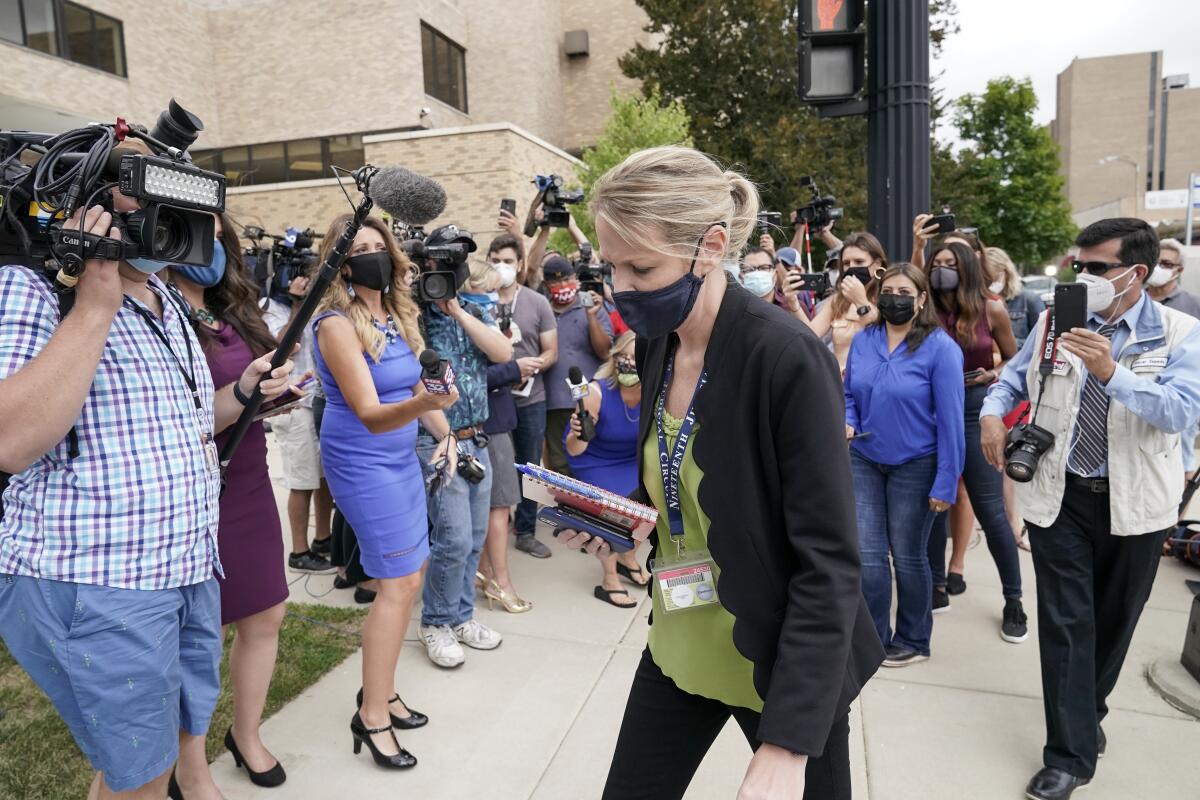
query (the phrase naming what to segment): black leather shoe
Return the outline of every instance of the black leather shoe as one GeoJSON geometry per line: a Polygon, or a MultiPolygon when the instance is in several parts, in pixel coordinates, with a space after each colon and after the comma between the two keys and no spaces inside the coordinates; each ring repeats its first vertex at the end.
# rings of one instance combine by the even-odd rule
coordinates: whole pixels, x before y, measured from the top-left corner
{"type": "MultiPolygon", "coordinates": [[[[413,709],[408,708],[409,713],[409,717],[400,717],[389,712],[393,728],[407,730],[412,730],[425,726],[429,720],[427,716],[413,709]]],[[[356,707],[361,709],[363,697],[363,690],[360,688],[356,696],[356,707]]],[[[399,702],[406,706],[396,693],[389,701],[389,705],[393,702],[399,702]]]]}
{"type": "Polygon", "coordinates": [[[354,601],[358,604],[372,604],[376,597],[376,592],[371,590],[366,589],[360,586],[357,586],[354,591],[354,601]]]}
{"type": "Polygon", "coordinates": [[[1105,734],[1102,727],[1098,726],[1098,757],[1102,757],[1105,755],[1107,743],[1105,734]]]}
{"type": "Polygon", "coordinates": [[[1059,769],[1051,767],[1045,767],[1032,778],[1026,790],[1026,796],[1032,800],[1067,800],[1076,789],[1083,787],[1090,783],[1090,779],[1080,778],[1059,769]]]}
{"type": "Polygon", "coordinates": [[[223,742],[233,756],[237,767],[244,767],[252,783],[260,787],[271,788],[281,785],[286,781],[286,773],[277,759],[273,767],[263,772],[255,772],[244,760],[236,744],[230,727],[223,742]]]}

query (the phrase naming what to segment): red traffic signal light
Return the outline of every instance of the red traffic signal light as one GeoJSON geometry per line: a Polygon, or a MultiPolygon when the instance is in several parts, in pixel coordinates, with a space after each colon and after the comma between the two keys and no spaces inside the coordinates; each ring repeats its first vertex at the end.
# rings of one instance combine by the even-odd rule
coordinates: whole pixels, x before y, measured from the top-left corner
{"type": "Polygon", "coordinates": [[[802,101],[813,104],[834,103],[852,99],[862,91],[865,78],[865,33],[861,29],[865,16],[865,0],[799,0],[799,96],[802,101]]]}

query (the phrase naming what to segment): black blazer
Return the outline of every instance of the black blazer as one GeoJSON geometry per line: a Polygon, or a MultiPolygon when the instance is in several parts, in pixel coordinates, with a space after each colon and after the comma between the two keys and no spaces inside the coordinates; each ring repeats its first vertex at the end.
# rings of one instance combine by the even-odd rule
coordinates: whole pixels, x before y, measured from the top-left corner
{"type": "MultiPolygon", "coordinates": [[[[724,296],[705,357],[708,381],[696,400],[697,433],[692,454],[703,473],[698,502],[710,520],[709,549],[721,571],[717,593],[723,606],[736,618],[732,636],[737,650],[754,664],[754,685],[765,704],[757,734],[759,739],[814,758],[823,753],[830,730],[881,663],[884,653],[862,594],[854,493],[844,426],[844,399],[836,359],[806,325],[731,282],[724,296]]],[[[674,334],[638,346],[642,384],[640,445],[654,434],[655,412],[668,351],[678,341],[674,334]]]]}

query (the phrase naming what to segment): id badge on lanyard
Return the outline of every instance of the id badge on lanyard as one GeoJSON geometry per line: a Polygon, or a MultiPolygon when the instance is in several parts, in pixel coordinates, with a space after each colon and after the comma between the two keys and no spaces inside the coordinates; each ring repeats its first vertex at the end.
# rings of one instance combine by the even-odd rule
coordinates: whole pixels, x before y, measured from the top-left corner
{"type": "Polygon", "coordinates": [[[674,359],[673,353],[666,364],[663,386],[656,408],[656,422],[659,455],[671,542],[661,544],[661,555],[650,562],[649,567],[657,586],[657,593],[663,612],[667,614],[718,605],[719,600],[717,596],[714,563],[707,549],[689,550],[684,546],[684,525],[681,506],[680,475],[688,444],[695,426],[695,400],[706,381],[706,373],[702,372],[673,447],[668,449],[663,418],[666,399],[673,373],[674,359]]]}

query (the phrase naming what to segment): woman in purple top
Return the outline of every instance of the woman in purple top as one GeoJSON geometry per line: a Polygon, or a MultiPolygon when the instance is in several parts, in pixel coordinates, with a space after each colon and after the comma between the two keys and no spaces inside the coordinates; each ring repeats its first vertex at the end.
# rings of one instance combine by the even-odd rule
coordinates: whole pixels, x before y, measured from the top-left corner
{"type": "MultiPolygon", "coordinates": [[[[236,632],[230,655],[230,677],[233,688],[234,722],[225,735],[225,744],[256,785],[274,787],[287,780],[282,766],[261,741],[259,727],[276,658],[279,633],[289,589],[285,580],[282,530],[267,465],[267,446],[262,422],[252,424],[227,467],[220,505],[218,544],[224,576],[220,575],[222,626],[234,625],[236,632]]],[[[191,308],[193,326],[203,349],[215,385],[219,387],[237,380],[250,362],[274,350],[275,344],[256,303],[257,289],[245,268],[234,225],[222,215],[217,216],[213,258],[208,266],[173,265],[170,270],[171,279],[191,308]]],[[[190,753],[182,753],[178,779],[193,792],[197,774],[209,781],[206,763],[194,764],[190,753]]],[[[170,787],[172,797],[187,796],[173,778],[170,787]]],[[[229,434],[216,435],[217,450],[222,449],[229,434]]]]}
{"type": "MultiPolygon", "coordinates": [[[[962,482],[985,534],[987,545],[999,572],[1004,602],[1000,632],[1001,638],[1010,643],[1024,642],[1027,637],[1027,620],[1021,603],[1022,591],[1019,559],[1003,498],[1003,475],[988,463],[981,450],[979,415],[989,385],[997,379],[1003,364],[1017,353],[1006,306],[988,292],[984,269],[970,246],[956,241],[936,247],[929,261],[928,274],[936,308],[944,327],[962,350],[965,388],[964,424],[966,455],[962,482]],[[1001,355],[1000,364],[994,364],[993,342],[1001,355]]],[[[933,576],[933,613],[949,609],[945,551],[948,529],[948,511],[937,516],[930,536],[928,553],[933,576]]],[[[951,562],[951,573],[962,587],[961,564],[951,562]]]]}
{"type": "MultiPolygon", "coordinates": [[[[577,413],[571,415],[568,427],[564,434],[564,446],[573,477],[626,497],[638,487],[638,424],[640,417],[641,388],[634,357],[635,334],[631,331],[621,335],[613,345],[608,361],[598,369],[584,403],[595,424],[595,436],[587,442],[580,440],[581,424],[577,413]]],[[[621,576],[640,587],[645,587],[649,579],[638,562],[635,549],[619,554],[610,554],[602,559],[604,574],[602,584],[594,588],[594,597],[621,608],[630,608],[638,604],[621,585],[621,576]]]]}

